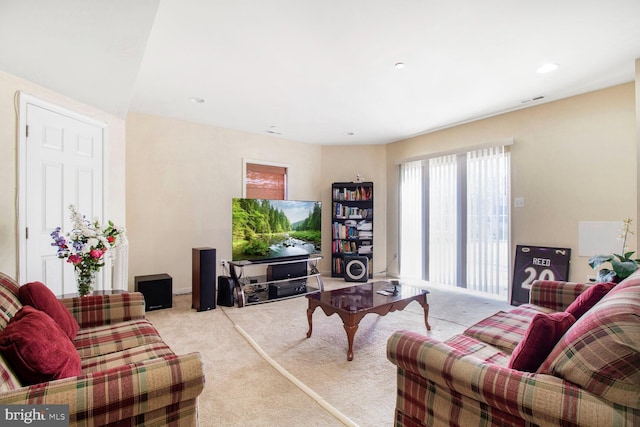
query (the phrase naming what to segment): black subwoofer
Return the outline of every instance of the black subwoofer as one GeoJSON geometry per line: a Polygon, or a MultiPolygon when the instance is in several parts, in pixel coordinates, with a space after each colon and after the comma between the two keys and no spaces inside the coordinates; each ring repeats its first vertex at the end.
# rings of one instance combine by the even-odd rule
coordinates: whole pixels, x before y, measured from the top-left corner
{"type": "Polygon", "coordinates": [[[145,301],[145,311],[169,308],[172,308],[172,278],[167,274],[158,274],[154,275],[135,276],[135,291],[143,294],[145,301]]]}
{"type": "Polygon", "coordinates": [[[232,278],[228,276],[218,276],[218,297],[217,304],[223,306],[230,307],[234,306],[234,300],[233,289],[235,284],[232,278]]]}
{"type": "Polygon", "coordinates": [[[204,311],[214,309],[216,306],[215,294],[216,290],[216,249],[212,248],[192,248],[192,307],[198,311],[204,311]]]}
{"type": "Polygon", "coordinates": [[[364,256],[346,256],[344,259],[344,280],[348,282],[367,282],[368,278],[368,258],[364,256]]]}

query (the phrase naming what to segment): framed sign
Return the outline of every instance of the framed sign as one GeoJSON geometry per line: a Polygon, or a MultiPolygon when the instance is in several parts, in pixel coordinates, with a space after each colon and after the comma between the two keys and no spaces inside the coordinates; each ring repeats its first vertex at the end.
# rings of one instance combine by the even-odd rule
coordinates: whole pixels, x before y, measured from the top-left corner
{"type": "Polygon", "coordinates": [[[548,280],[567,281],[569,272],[571,249],[567,248],[559,248],[517,245],[516,251],[512,291],[511,304],[518,305],[529,302],[529,290],[534,280],[548,280]]]}

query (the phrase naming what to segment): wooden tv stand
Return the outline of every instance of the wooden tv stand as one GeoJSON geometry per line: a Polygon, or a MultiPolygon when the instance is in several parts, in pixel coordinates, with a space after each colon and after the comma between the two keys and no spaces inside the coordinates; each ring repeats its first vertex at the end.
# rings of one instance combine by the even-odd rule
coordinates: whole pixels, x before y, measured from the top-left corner
{"type": "Polygon", "coordinates": [[[322,278],[318,268],[318,262],[322,258],[318,256],[299,259],[288,259],[269,261],[254,261],[247,260],[230,262],[231,276],[235,283],[234,290],[234,295],[239,307],[297,297],[320,292],[324,290],[322,278]],[[298,270],[290,277],[283,277],[287,270],[298,270]]]}

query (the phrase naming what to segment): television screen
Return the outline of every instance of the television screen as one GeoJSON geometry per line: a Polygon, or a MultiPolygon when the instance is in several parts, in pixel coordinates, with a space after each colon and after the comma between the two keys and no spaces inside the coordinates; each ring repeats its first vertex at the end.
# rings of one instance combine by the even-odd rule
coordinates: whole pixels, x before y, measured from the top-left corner
{"type": "Polygon", "coordinates": [[[259,199],[233,198],[232,203],[232,261],[249,260],[254,261],[264,259],[302,257],[321,253],[321,202],[315,201],[271,200],[259,199]]]}

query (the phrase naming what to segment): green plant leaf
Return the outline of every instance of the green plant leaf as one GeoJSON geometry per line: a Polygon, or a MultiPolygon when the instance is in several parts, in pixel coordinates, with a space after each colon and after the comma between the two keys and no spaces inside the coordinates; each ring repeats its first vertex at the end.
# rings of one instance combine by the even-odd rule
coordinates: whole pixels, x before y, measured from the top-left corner
{"type": "Polygon", "coordinates": [[[614,258],[618,258],[616,259],[622,262],[628,261],[631,259],[626,255],[628,254],[621,255],[623,254],[614,254],[614,258]]]}
{"type": "Polygon", "coordinates": [[[619,261],[614,259],[611,262],[613,269],[620,280],[625,279],[638,269],[638,263],[633,260],[623,261],[619,261]]]}

